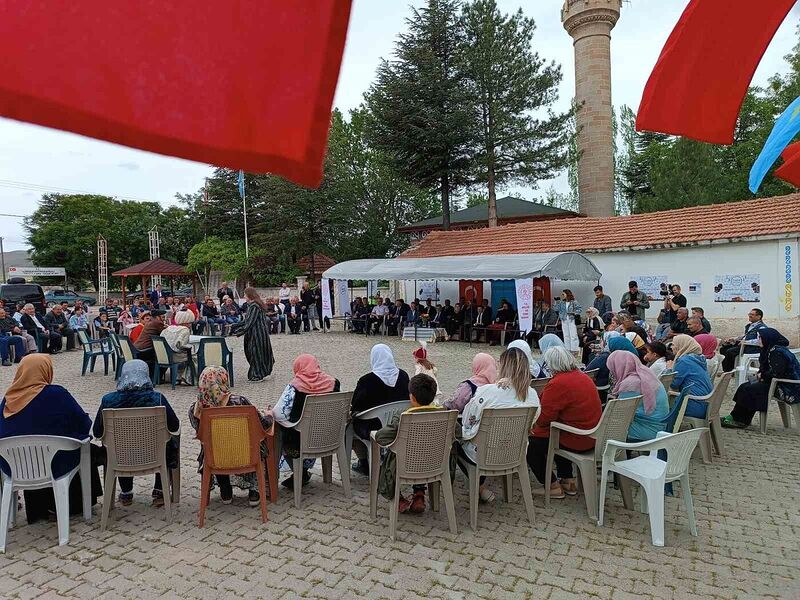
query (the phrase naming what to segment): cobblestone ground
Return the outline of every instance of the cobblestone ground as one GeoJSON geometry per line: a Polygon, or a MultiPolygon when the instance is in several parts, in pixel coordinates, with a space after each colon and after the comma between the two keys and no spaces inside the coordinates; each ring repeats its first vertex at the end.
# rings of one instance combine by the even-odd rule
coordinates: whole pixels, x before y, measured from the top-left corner
{"type": "MultiPolygon", "coordinates": [[[[724,432],[726,455],[705,466],[695,455],[690,472],[700,537],[690,536],[680,497],[667,499],[666,548],[651,546],[647,515],[623,510],[619,494],[610,489],[606,525],[601,528],[587,518],[583,497],[554,500],[549,510],[536,498],[536,525],[528,523],[516,481],[513,503],[503,503],[499,484],[491,483],[499,497],[494,505],[481,506],[477,534],[468,528],[468,495],[460,472],[455,487],[459,534],[449,534],[444,512],[400,517],[397,542],[389,540],[387,502],[380,500],[378,522],[369,521],[368,479],[353,476],[353,499],[344,498],[335,468],[333,485],[322,484],[319,468],[304,492],[302,509],[297,510],[285,489],[276,505],[269,504],[269,524],[262,525],[257,508],[250,508],[240,490],[231,506],[223,506],[213,492],[204,530],[196,527],[200,479],[196,471],[197,444],[187,418],[182,421],[182,500],[170,525],[165,522],[163,510],[150,507],[150,477],[136,479],[134,505],[114,509],[107,532],[100,531],[98,506],[90,523],[73,518],[69,546],[58,547],[55,523],[25,524],[24,514],[9,535],[6,555],[0,555],[0,597],[5,598],[315,598],[687,598],[800,597],[800,544],[798,430],[784,430],[774,409],[767,437],[754,430],[724,432]]],[[[344,389],[352,389],[360,375],[366,372],[372,338],[340,333],[273,337],[277,363],[273,381],[249,384],[240,339],[232,339],[238,391],[260,407],[275,401],[290,376],[292,359],[302,350],[317,354],[324,368],[341,379],[344,389]]],[[[113,378],[100,372],[80,377],[80,352],[55,356],[56,382],[68,388],[93,418],[101,395],[113,388],[113,378]]],[[[440,382],[446,394],[469,375],[469,363],[477,349],[455,342],[430,347],[432,359],[440,368],[440,382]]],[[[192,389],[160,387],[183,418],[193,398],[192,389]]],[[[411,344],[388,338],[402,368],[412,371],[411,344]]],[[[0,368],[0,390],[9,385],[16,367],[0,368]]]]}

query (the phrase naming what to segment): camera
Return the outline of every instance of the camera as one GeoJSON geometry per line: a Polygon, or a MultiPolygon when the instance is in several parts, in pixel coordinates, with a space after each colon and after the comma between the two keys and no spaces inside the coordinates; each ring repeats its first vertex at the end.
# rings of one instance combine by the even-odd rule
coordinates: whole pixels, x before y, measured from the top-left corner
{"type": "Polygon", "coordinates": [[[674,296],[674,284],[670,284],[662,283],[660,286],[660,295],[665,298],[674,296]]]}

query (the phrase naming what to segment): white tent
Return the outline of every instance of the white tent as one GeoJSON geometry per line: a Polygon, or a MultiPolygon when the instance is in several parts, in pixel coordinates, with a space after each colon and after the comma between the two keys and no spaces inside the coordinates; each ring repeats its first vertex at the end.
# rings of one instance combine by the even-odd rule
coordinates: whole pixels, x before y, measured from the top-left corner
{"type": "Polygon", "coordinates": [[[348,261],[337,264],[323,273],[323,278],[345,280],[359,279],[374,280],[483,280],[528,279],[542,276],[564,281],[600,281],[601,273],[590,259],[577,252],[555,253],[487,255],[473,255],[421,258],[365,259],[348,261]]]}

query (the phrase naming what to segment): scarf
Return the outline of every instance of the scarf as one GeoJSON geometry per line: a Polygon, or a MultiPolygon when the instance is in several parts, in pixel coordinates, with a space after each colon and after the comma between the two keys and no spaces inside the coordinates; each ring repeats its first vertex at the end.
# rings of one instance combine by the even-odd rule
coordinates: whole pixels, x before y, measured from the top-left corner
{"type": "Polygon", "coordinates": [[[5,404],[3,412],[3,416],[7,418],[22,411],[43,389],[53,381],[53,369],[51,360],[48,354],[35,353],[26,355],[20,363],[11,385],[7,390],[5,396],[5,404]]]}
{"type": "Polygon", "coordinates": [[[389,387],[394,387],[397,381],[400,371],[396,364],[392,353],[389,347],[384,344],[376,344],[372,349],[370,354],[371,370],[383,383],[389,387]]]}
{"type": "Polygon", "coordinates": [[[761,352],[759,358],[760,365],[769,365],[769,354],[773,347],[788,347],[789,343],[787,339],[775,329],[766,327],[758,330],[758,334],[757,338],[761,345],[761,352]]]}
{"type": "Polygon", "coordinates": [[[625,392],[634,392],[642,395],[645,414],[651,414],[655,408],[657,391],[661,384],[652,371],[641,363],[637,356],[623,350],[618,350],[611,353],[606,363],[615,383],[613,390],[615,395],[625,392]]]}
{"type": "Polygon", "coordinates": [[[539,341],[539,346],[542,356],[549,348],[557,346],[564,347],[564,342],[557,335],[553,334],[544,334],[539,341]]]}
{"type": "MultiPolygon", "coordinates": [[[[480,386],[495,383],[497,378],[497,365],[495,360],[491,355],[484,353],[479,353],[473,358],[472,365],[472,375],[468,380],[477,386],[480,386]]],[[[528,353],[530,353],[530,349],[528,346],[528,353]]],[[[526,346],[528,344],[523,342],[526,346]]]]}
{"type": "Polygon", "coordinates": [[[700,334],[694,337],[695,341],[700,345],[703,356],[707,359],[712,359],[715,357],[717,348],[717,339],[714,335],[703,333],[705,334],[700,334]]]}
{"type": "Polygon", "coordinates": [[[218,366],[208,366],[202,372],[199,377],[195,408],[196,415],[200,408],[221,407],[227,404],[231,394],[229,387],[229,377],[226,369],[218,366]]]}
{"type": "Polygon", "coordinates": [[[147,407],[161,405],[161,394],[154,390],[147,364],[143,360],[134,359],[123,364],[117,384],[116,391],[104,395],[101,402],[103,408],[130,408],[147,407]]]}
{"type": "Polygon", "coordinates": [[[296,390],[311,395],[321,394],[330,392],[334,389],[335,383],[335,378],[322,371],[318,361],[315,357],[309,354],[301,354],[294,360],[293,367],[294,378],[289,382],[296,390]]]}
{"type": "Polygon", "coordinates": [[[672,349],[675,359],[685,355],[703,355],[702,349],[699,343],[695,339],[688,335],[684,334],[679,334],[673,338],[672,349]]]}
{"type": "MultiPolygon", "coordinates": [[[[529,368],[532,377],[536,377],[539,371],[533,359],[531,349],[528,343],[523,340],[515,340],[508,345],[508,349],[516,348],[522,351],[526,356],[528,360],[529,368]]],[[[474,361],[473,363],[473,369],[474,367],[474,361]]],[[[493,381],[490,383],[494,383],[494,379],[493,381]]]]}
{"type": "Polygon", "coordinates": [[[608,351],[611,353],[618,351],[626,351],[634,355],[639,359],[639,354],[631,341],[625,337],[618,334],[617,336],[613,337],[608,341],[607,346],[608,351]]]}

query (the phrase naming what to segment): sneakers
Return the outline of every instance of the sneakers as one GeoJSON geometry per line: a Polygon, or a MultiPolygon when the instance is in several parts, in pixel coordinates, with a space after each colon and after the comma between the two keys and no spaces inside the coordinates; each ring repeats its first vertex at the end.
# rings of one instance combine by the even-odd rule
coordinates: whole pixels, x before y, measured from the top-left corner
{"type": "Polygon", "coordinates": [[[733,419],[732,415],[728,415],[728,416],[721,418],[721,426],[725,428],[743,429],[748,427],[748,425],[744,423],[739,422],[733,419]]]}
{"type": "Polygon", "coordinates": [[[233,493],[232,489],[224,491],[220,489],[220,497],[222,504],[226,505],[230,505],[233,500],[233,493]]]}
{"type": "Polygon", "coordinates": [[[165,503],[164,499],[163,494],[158,494],[157,496],[155,492],[154,493],[151,506],[156,507],[163,507],[165,503]]]}
{"type": "Polygon", "coordinates": [[[484,487],[480,490],[479,497],[479,501],[484,504],[494,502],[497,496],[489,489],[484,487]]]}
{"type": "Polygon", "coordinates": [[[561,488],[565,494],[570,496],[574,496],[578,494],[578,490],[576,480],[575,478],[562,478],[560,481],[561,488]]]}
{"type": "Polygon", "coordinates": [[[420,514],[425,512],[426,505],[425,502],[425,490],[419,490],[414,492],[413,497],[409,511],[414,514],[420,514]]]}
{"type": "Polygon", "coordinates": [[[259,506],[260,502],[260,495],[258,491],[250,489],[248,496],[248,502],[251,507],[255,507],[259,506]]]}
{"type": "Polygon", "coordinates": [[[11,366],[12,364],[10,360],[11,359],[4,359],[2,362],[2,366],[11,366]]]}
{"type": "Polygon", "coordinates": [[[119,503],[123,506],[128,506],[132,505],[133,497],[133,493],[131,492],[127,493],[121,492],[119,493],[118,498],[119,503]]]}
{"type": "Polygon", "coordinates": [[[370,474],[368,461],[364,459],[359,459],[358,461],[352,464],[352,472],[368,477],[370,474]]]}

